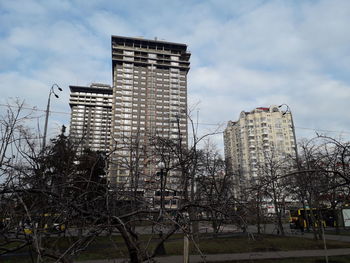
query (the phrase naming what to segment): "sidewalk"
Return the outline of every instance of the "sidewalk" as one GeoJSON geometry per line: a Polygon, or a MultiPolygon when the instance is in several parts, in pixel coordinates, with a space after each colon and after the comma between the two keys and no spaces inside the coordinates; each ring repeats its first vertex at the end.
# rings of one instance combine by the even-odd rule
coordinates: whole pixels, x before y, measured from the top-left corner
{"type": "MultiPolygon", "coordinates": [[[[207,255],[205,257],[206,262],[218,262],[238,260],[245,260],[268,259],[293,258],[314,257],[321,257],[325,256],[324,250],[297,250],[295,251],[289,251],[267,252],[259,252],[243,253],[207,255]]],[[[179,263],[183,262],[183,256],[167,256],[165,257],[159,257],[155,258],[157,263],[179,263]]],[[[333,256],[350,255],[350,248],[348,249],[331,249],[327,251],[328,256],[333,256]]],[[[124,259],[112,259],[110,260],[97,260],[83,261],[83,263],[117,263],[128,262],[124,259]]],[[[200,255],[190,255],[190,263],[197,263],[204,262],[200,255]]]]}

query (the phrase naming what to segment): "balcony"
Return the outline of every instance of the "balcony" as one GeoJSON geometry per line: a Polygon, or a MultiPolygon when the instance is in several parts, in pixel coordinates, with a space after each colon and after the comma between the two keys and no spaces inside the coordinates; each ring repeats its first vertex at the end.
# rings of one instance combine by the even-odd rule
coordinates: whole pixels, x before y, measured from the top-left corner
{"type": "Polygon", "coordinates": [[[251,144],[255,143],[255,139],[248,139],[249,143],[251,144]]]}

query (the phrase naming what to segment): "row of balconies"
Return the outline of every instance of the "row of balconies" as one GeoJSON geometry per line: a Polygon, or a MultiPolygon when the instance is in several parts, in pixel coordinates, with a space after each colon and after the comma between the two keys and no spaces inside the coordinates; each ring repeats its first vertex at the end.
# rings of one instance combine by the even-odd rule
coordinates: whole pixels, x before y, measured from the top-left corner
{"type": "Polygon", "coordinates": [[[125,60],[132,61],[140,61],[147,62],[152,64],[167,63],[165,64],[180,63],[178,62],[190,65],[190,62],[186,60],[181,60],[181,57],[177,56],[173,58],[170,57],[172,56],[161,55],[155,56],[157,57],[151,57],[147,55],[149,54],[143,54],[135,52],[133,53],[135,54],[122,54],[118,52],[113,52],[113,55],[118,58],[124,58],[125,60]]]}
{"type": "Polygon", "coordinates": [[[159,46],[162,48],[158,48],[158,46],[143,46],[145,45],[140,46],[130,45],[131,46],[118,44],[113,42],[112,47],[112,51],[115,52],[122,51],[124,55],[124,51],[135,52],[146,52],[147,54],[152,53],[159,55],[165,55],[163,56],[170,55],[174,55],[178,56],[185,55],[190,55],[190,52],[188,51],[185,52],[184,50],[177,50],[166,48],[165,49],[163,45],[159,46]]]}
{"type": "Polygon", "coordinates": [[[141,101],[133,101],[128,104],[124,101],[116,101],[115,104],[118,108],[118,106],[134,108],[140,108],[140,110],[145,110],[150,107],[154,108],[157,106],[162,106],[162,107],[164,110],[165,111],[169,109],[169,108],[173,109],[174,107],[172,106],[178,106],[176,107],[180,110],[184,110],[185,108],[186,102],[184,101],[180,101],[180,103],[170,102],[166,102],[148,103],[141,101]]]}
{"type": "Polygon", "coordinates": [[[90,106],[90,107],[93,106],[93,108],[96,107],[111,108],[112,106],[112,101],[110,102],[101,102],[93,101],[79,100],[69,99],[71,100],[69,102],[71,106],[75,105],[79,105],[90,106]]]}
{"type": "Polygon", "coordinates": [[[150,54],[149,50],[142,51],[142,50],[129,49],[122,47],[123,48],[117,47],[116,46],[113,50],[113,54],[120,55],[125,55],[141,57],[152,59],[156,59],[156,58],[160,59],[164,59],[177,61],[179,58],[179,54],[170,54],[160,53],[156,52],[159,54],[151,53],[150,54]],[[172,60],[171,57],[174,57],[172,60]]]}
{"type": "Polygon", "coordinates": [[[119,78],[128,79],[134,79],[135,81],[146,80],[149,82],[153,80],[155,83],[155,81],[160,82],[160,81],[167,82],[176,83],[180,82],[184,82],[186,81],[186,77],[181,75],[177,76],[178,77],[168,76],[156,75],[153,73],[148,73],[147,75],[140,73],[137,74],[133,72],[131,73],[119,73],[118,71],[117,75],[119,78]]]}
{"type": "Polygon", "coordinates": [[[131,59],[124,59],[128,57],[118,56],[113,55],[112,58],[113,61],[127,62],[131,62],[135,64],[146,66],[153,65],[158,68],[169,68],[171,67],[176,68],[183,69],[187,71],[189,70],[189,63],[181,61],[182,62],[176,62],[177,64],[171,64],[175,62],[172,62],[162,60],[155,62],[157,63],[152,63],[148,61],[148,59],[139,58],[131,59]]]}
{"type": "Polygon", "coordinates": [[[132,87],[143,87],[148,89],[152,88],[155,89],[155,88],[159,89],[163,88],[164,90],[169,89],[169,87],[176,88],[182,88],[186,89],[186,81],[175,82],[165,81],[167,80],[155,81],[153,82],[148,80],[136,79],[130,79],[123,78],[115,80],[116,85],[123,85],[125,86],[129,85],[132,87]]]}
{"type": "Polygon", "coordinates": [[[165,100],[170,101],[168,100],[179,99],[182,101],[185,101],[187,97],[186,98],[186,94],[173,94],[168,92],[164,92],[150,93],[145,93],[141,95],[139,92],[137,95],[130,94],[126,94],[119,91],[120,92],[116,93],[116,100],[127,100],[132,101],[130,100],[145,99],[143,100],[150,99],[158,99],[163,101],[165,100]]]}

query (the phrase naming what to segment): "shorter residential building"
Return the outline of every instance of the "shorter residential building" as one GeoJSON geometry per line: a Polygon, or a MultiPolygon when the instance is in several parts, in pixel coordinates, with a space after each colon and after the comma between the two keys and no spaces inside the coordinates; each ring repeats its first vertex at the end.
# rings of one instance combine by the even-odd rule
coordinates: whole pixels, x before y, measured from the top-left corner
{"type": "Polygon", "coordinates": [[[227,170],[234,178],[236,187],[235,191],[237,196],[242,195],[243,193],[259,175],[259,169],[268,161],[275,160],[273,161],[281,160],[288,156],[295,156],[296,145],[293,130],[292,115],[290,111],[281,111],[278,106],[272,106],[270,107],[259,107],[249,112],[242,111],[237,121],[229,121],[224,133],[224,138],[225,158],[227,165],[227,170]]]}
{"type": "Polygon", "coordinates": [[[111,133],[111,117],[113,94],[112,86],[98,83],[94,83],[89,86],[70,86],[70,100],[71,114],[70,137],[79,145],[79,149],[89,148],[94,151],[107,152],[108,153],[111,139],[110,135],[111,133]]]}

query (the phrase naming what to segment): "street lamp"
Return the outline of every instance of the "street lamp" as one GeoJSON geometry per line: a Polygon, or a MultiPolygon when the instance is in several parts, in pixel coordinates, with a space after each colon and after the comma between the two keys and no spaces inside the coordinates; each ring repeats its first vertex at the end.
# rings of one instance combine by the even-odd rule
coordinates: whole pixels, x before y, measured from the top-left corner
{"type": "Polygon", "coordinates": [[[163,213],[164,207],[164,189],[165,185],[164,184],[164,175],[165,163],[161,161],[161,162],[157,163],[159,164],[157,165],[160,170],[160,191],[161,197],[160,204],[161,214],[163,213]]]}
{"type": "Polygon", "coordinates": [[[295,129],[293,118],[293,117],[290,107],[286,104],[282,104],[278,106],[280,108],[284,106],[287,108],[285,112],[284,111],[282,115],[286,115],[284,114],[289,113],[291,117],[291,126],[293,134],[295,146],[294,148],[295,152],[297,165],[299,166],[299,160],[298,156],[297,143],[295,129]]]}
{"type": "Polygon", "coordinates": [[[58,98],[60,97],[56,94],[56,93],[54,89],[56,86],[59,91],[62,91],[62,88],[59,87],[58,84],[54,83],[51,87],[48,98],[48,100],[46,112],[45,121],[44,132],[42,146],[42,150],[44,150],[46,146],[46,138],[47,134],[48,120],[49,115],[50,103],[51,96],[53,93],[55,97],[58,98]]]}

